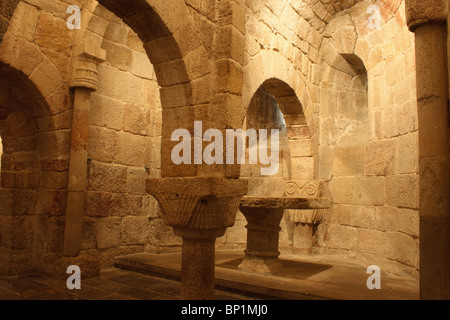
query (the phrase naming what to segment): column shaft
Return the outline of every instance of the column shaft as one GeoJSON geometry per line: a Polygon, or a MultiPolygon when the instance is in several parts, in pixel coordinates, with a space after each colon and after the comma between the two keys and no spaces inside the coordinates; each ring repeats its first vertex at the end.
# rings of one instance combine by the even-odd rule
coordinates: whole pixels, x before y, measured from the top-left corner
{"type": "Polygon", "coordinates": [[[280,223],[283,217],[284,209],[250,208],[240,208],[248,223],[247,227],[247,248],[245,251],[246,256],[243,261],[239,266],[239,269],[244,271],[261,273],[266,274],[270,274],[274,273],[280,269],[281,264],[278,258],[280,254],[279,250],[279,241],[280,223]]]}
{"type": "Polygon", "coordinates": [[[450,299],[450,278],[448,270],[450,263],[450,251],[449,210],[450,190],[448,134],[449,120],[448,100],[449,96],[447,54],[447,28],[445,23],[430,22],[419,26],[415,28],[417,79],[418,115],[419,123],[419,161],[420,183],[420,293],[422,299],[450,299]]]}
{"type": "Polygon", "coordinates": [[[66,212],[64,247],[64,255],[71,257],[75,257],[80,253],[82,230],[82,222],[84,211],[85,192],[87,189],[88,181],[87,147],[88,141],[89,121],[90,95],[92,90],[85,88],[74,88],[74,100],[70,157],[68,192],[68,198],[66,212]]]}
{"type": "Polygon", "coordinates": [[[181,291],[181,295],[182,299],[191,300],[214,300],[215,268],[215,238],[204,240],[185,238],[183,239],[182,256],[182,268],[181,291]]]}

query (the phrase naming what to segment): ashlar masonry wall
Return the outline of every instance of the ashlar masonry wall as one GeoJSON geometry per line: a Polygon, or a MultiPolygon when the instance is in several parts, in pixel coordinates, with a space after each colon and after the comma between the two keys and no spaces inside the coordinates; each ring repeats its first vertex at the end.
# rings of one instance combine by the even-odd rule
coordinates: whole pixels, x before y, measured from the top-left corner
{"type": "Polygon", "coordinates": [[[416,94],[414,36],[406,27],[404,1],[375,2],[381,9],[381,23],[379,29],[370,30],[367,25],[367,8],[370,2],[363,1],[347,11],[343,11],[330,22],[324,33],[328,45],[322,47],[321,111],[320,178],[330,182],[329,188],[333,198],[333,209],[326,214],[326,222],[318,228],[316,253],[349,256],[384,268],[418,276],[419,263],[418,164],[418,134],[416,94]],[[367,72],[367,90],[356,90],[361,83],[357,76],[348,72],[341,55],[351,54],[361,59],[367,72]]]}
{"type": "MultiPolygon", "coordinates": [[[[334,3],[278,1],[248,1],[247,6],[243,109],[263,82],[272,78],[281,79],[292,87],[302,105],[310,138],[307,148],[304,141],[294,139],[290,144],[292,177],[315,179],[328,181],[334,209],[324,212],[324,220],[315,233],[314,254],[335,255],[357,259],[364,263],[377,264],[386,269],[418,276],[419,259],[418,170],[418,134],[415,83],[415,63],[414,38],[406,26],[404,1],[359,1],[334,3]],[[374,12],[367,9],[374,4],[380,9],[380,26],[371,30],[367,25],[374,12]],[[310,156],[305,158],[305,148],[311,150],[310,156]]],[[[282,227],[280,246],[287,250],[295,249],[296,224],[286,214],[282,227]]],[[[245,220],[238,221],[236,226],[228,231],[235,243],[245,244],[245,220]]]]}
{"type": "MultiPolygon", "coordinates": [[[[158,2],[168,20],[157,25],[178,26],[174,33],[179,41],[180,50],[170,51],[176,41],[169,36],[153,39],[147,28],[140,31],[147,42],[145,51],[142,41],[124,22],[102,6],[91,1],[73,1],[93,14],[85,31],[106,53],[106,61],[99,66],[98,90],[91,95],[91,103],[88,150],[89,168],[82,242],[82,254],[94,256],[104,267],[112,265],[113,258],[119,255],[143,251],[164,252],[179,250],[181,242],[165,224],[155,199],[145,193],[145,179],[161,177],[166,165],[166,176],[198,174],[193,167],[179,168],[160,158],[170,158],[170,136],[174,129],[182,127],[190,128],[198,118],[211,119],[218,113],[223,129],[232,122],[244,126],[252,100],[259,88],[286,90],[295,103],[288,108],[282,94],[270,91],[284,115],[287,126],[283,161],[278,178],[327,181],[333,208],[324,212],[324,221],[318,227],[314,236],[313,254],[349,257],[390,270],[418,275],[419,260],[418,201],[418,135],[416,98],[414,36],[406,27],[404,0],[327,1],[257,0],[223,2],[177,1],[182,10],[176,11],[187,19],[179,21],[158,2]],[[380,29],[369,29],[367,21],[372,15],[366,10],[374,4],[380,8],[380,29]],[[157,65],[154,69],[148,57],[157,65]],[[226,104],[232,107],[223,112],[226,104]]],[[[3,1],[0,7],[1,61],[33,86],[42,105],[30,107],[23,98],[19,103],[25,110],[21,121],[33,125],[21,127],[23,136],[10,138],[16,142],[24,137],[28,144],[8,144],[7,132],[1,132],[3,145],[1,199],[9,199],[11,194],[22,195],[15,203],[28,204],[18,215],[6,210],[2,215],[1,243],[2,270],[23,262],[20,258],[34,251],[36,266],[43,255],[50,260],[61,253],[64,236],[64,220],[71,121],[70,63],[74,36],[66,27],[68,1],[33,0],[19,1],[3,1]],[[19,165],[22,158],[11,156],[15,151],[32,153],[37,175],[26,181],[24,173],[8,169],[19,165]],[[35,231],[32,238],[22,237],[29,228],[35,231]],[[13,250],[23,250],[23,254],[11,259],[13,250]]],[[[218,248],[244,248],[246,240],[245,218],[239,213],[236,223],[218,243],[218,248]]],[[[282,223],[280,248],[295,251],[299,226],[287,212],[282,223]]],[[[126,17],[128,10],[124,2],[101,0],[104,5],[126,17]]],[[[127,20],[137,31],[147,16],[138,14],[135,21],[127,20]]],[[[7,131],[13,120],[0,122],[0,129],[7,131]]],[[[202,167],[203,172],[225,169],[202,167]]],[[[142,2],[147,14],[153,14],[146,3],[142,2]]]]}
{"type": "Polygon", "coordinates": [[[105,25],[101,47],[106,50],[106,62],[99,67],[99,88],[92,96],[88,150],[89,162],[89,187],[86,199],[86,211],[83,228],[82,250],[92,253],[96,250],[103,266],[111,266],[114,257],[125,254],[145,251],[156,252],[178,251],[181,240],[173,235],[172,229],[164,224],[160,210],[156,200],[145,192],[145,181],[149,178],[157,178],[161,176],[161,145],[162,115],[159,88],[153,68],[143,47],[142,42],[134,32],[118,18],[104,8],[97,8],[96,25],[105,25]]]}

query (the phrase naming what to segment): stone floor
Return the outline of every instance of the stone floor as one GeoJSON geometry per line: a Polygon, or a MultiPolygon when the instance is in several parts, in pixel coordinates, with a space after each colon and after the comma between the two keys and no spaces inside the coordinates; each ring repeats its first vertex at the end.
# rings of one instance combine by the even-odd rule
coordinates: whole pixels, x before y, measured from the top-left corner
{"type": "MultiPolygon", "coordinates": [[[[38,276],[10,277],[0,277],[0,300],[177,300],[180,293],[180,283],[172,280],[140,274],[135,272],[117,269],[110,269],[101,272],[100,277],[86,280],[82,279],[81,286],[81,290],[71,290],[67,289],[65,280],[56,280],[38,276]]],[[[216,300],[253,300],[256,298],[216,290],[216,300]]]]}
{"type": "MultiPolygon", "coordinates": [[[[403,275],[397,275],[381,270],[381,290],[368,290],[367,281],[370,276],[367,272],[368,265],[358,264],[351,260],[340,259],[335,257],[315,256],[300,256],[284,253],[280,256],[282,267],[277,273],[270,276],[240,271],[238,267],[244,256],[243,251],[216,251],[216,288],[227,290],[234,290],[246,295],[254,295],[286,300],[419,300],[419,280],[403,275]]],[[[144,253],[116,258],[116,266],[148,274],[169,276],[175,279],[180,278],[181,262],[180,254],[153,255],[144,253]]]]}
{"type": "MultiPolygon", "coordinates": [[[[350,261],[321,257],[281,255],[283,267],[277,274],[270,276],[238,271],[237,267],[244,257],[242,251],[217,251],[216,256],[216,300],[257,300],[261,299],[304,300],[415,300],[419,298],[419,287],[417,279],[387,273],[382,271],[381,290],[367,290],[366,282],[369,276],[366,272],[367,267],[350,261]]],[[[66,284],[66,280],[56,280],[38,276],[10,277],[0,277],[0,300],[178,300],[180,293],[180,254],[153,255],[149,254],[139,254],[116,258],[116,266],[121,267],[102,271],[99,278],[81,280],[81,290],[68,290],[66,284]]]]}

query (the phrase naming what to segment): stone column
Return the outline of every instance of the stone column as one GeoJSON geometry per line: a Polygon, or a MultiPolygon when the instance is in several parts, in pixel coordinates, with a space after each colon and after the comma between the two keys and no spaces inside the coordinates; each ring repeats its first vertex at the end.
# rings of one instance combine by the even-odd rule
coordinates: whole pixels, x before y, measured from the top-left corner
{"type": "Polygon", "coordinates": [[[313,242],[314,230],[314,225],[305,223],[296,223],[293,235],[293,253],[297,254],[308,255],[312,253],[313,242]]]}
{"type": "Polygon", "coordinates": [[[297,254],[303,254],[310,255],[312,252],[314,232],[315,227],[322,222],[324,214],[323,215],[323,210],[314,209],[316,210],[288,210],[289,218],[295,225],[293,237],[293,252],[297,254]]]}
{"type": "Polygon", "coordinates": [[[74,56],[74,69],[71,87],[74,93],[73,118],[72,123],[70,156],[69,171],[68,192],[65,225],[64,248],[64,255],[70,257],[78,256],[80,252],[82,231],[82,221],[84,213],[85,192],[88,186],[88,162],[87,151],[89,124],[90,96],[93,91],[97,90],[97,69],[99,64],[105,60],[105,50],[99,49],[96,51],[87,47],[77,50],[74,56]]]}
{"type": "Polygon", "coordinates": [[[450,293],[450,236],[449,207],[450,193],[448,128],[449,124],[449,107],[448,103],[449,93],[447,50],[447,26],[448,4],[447,0],[406,0],[406,11],[408,26],[415,34],[419,135],[420,212],[420,291],[421,299],[450,299],[450,293]]]}
{"type": "Polygon", "coordinates": [[[256,207],[258,208],[240,206],[240,209],[247,221],[247,248],[245,251],[245,258],[238,268],[243,271],[254,272],[265,274],[273,274],[281,268],[281,264],[278,258],[280,254],[279,249],[279,233],[281,230],[280,223],[283,217],[284,209],[268,208],[256,207]]]}
{"type": "Polygon", "coordinates": [[[215,260],[215,242],[217,237],[223,236],[227,227],[233,227],[241,198],[247,193],[247,181],[221,178],[192,177],[190,178],[177,178],[153,179],[147,180],[147,192],[157,199],[168,224],[173,227],[176,235],[183,238],[182,259],[181,299],[189,300],[210,300],[214,298],[215,260]]]}
{"type": "Polygon", "coordinates": [[[182,237],[183,241],[182,250],[182,266],[181,289],[182,298],[189,300],[212,300],[214,296],[215,270],[215,242],[217,238],[224,235],[226,228],[214,229],[202,232],[198,230],[197,231],[186,229],[174,228],[175,235],[182,237]]]}
{"type": "MultiPolygon", "coordinates": [[[[281,268],[281,263],[278,258],[280,254],[278,248],[280,225],[285,209],[299,209],[303,210],[322,209],[331,207],[331,200],[328,198],[298,198],[278,197],[274,198],[268,197],[263,197],[245,196],[241,202],[240,209],[248,221],[247,230],[248,230],[246,255],[243,262],[240,264],[239,269],[244,271],[255,272],[266,274],[273,274],[281,268]]],[[[310,185],[310,192],[319,193],[318,189],[322,185],[313,183],[310,185]]],[[[294,185],[296,183],[290,183],[288,186],[294,185]]]]}

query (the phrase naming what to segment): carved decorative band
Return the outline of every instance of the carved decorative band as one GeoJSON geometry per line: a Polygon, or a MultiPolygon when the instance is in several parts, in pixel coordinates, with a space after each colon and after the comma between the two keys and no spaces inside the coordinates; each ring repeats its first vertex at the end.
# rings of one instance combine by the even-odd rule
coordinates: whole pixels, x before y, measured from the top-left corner
{"type": "Polygon", "coordinates": [[[316,181],[311,181],[301,185],[299,182],[286,182],[285,192],[287,197],[293,197],[312,198],[321,197],[324,187],[322,182],[316,181]]]}
{"type": "Polygon", "coordinates": [[[160,204],[162,212],[166,216],[168,224],[174,227],[188,228],[193,229],[212,229],[226,227],[230,227],[234,225],[236,213],[237,213],[242,196],[223,197],[209,196],[178,195],[163,193],[158,194],[153,194],[160,204]]]}

